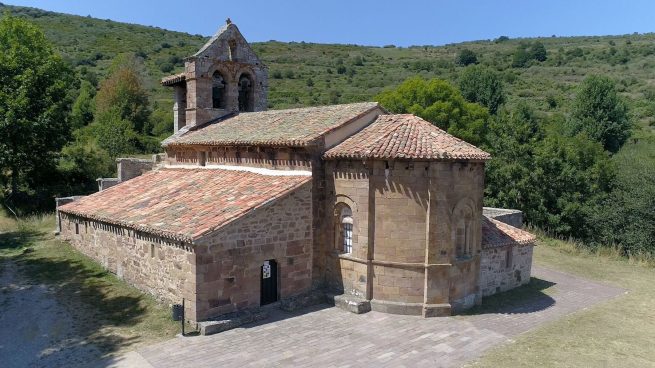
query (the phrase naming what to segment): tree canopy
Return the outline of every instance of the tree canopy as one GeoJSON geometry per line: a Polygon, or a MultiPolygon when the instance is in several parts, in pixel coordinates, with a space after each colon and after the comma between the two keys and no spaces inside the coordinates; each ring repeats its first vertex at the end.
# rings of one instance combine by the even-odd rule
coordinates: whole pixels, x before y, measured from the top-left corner
{"type": "Polygon", "coordinates": [[[54,50],[41,30],[25,20],[5,14],[0,20],[0,110],[0,178],[2,184],[9,185],[13,194],[20,190],[30,191],[40,184],[38,180],[55,167],[59,151],[69,138],[70,128],[68,113],[77,82],[71,69],[54,50]]]}
{"type": "Polygon", "coordinates": [[[420,77],[414,77],[408,79],[395,89],[382,92],[376,98],[384,108],[395,113],[412,113],[432,123],[442,129],[468,142],[478,145],[483,143],[487,128],[487,120],[489,116],[487,109],[475,103],[467,102],[461,94],[459,90],[446,81],[438,79],[427,80],[420,77]]]}
{"type": "Polygon", "coordinates": [[[459,84],[463,97],[470,102],[478,103],[488,108],[491,114],[496,114],[499,108],[506,100],[503,84],[498,74],[486,67],[477,65],[470,66],[464,69],[460,76],[459,84]]]}
{"type": "Polygon", "coordinates": [[[472,50],[468,49],[462,49],[458,54],[456,59],[456,63],[463,66],[467,66],[472,64],[476,64],[478,63],[477,56],[472,50]]]}
{"type": "Polygon", "coordinates": [[[97,115],[102,115],[111,110],[116,113],[118,113],[120,118],[129,122],[132,126],[134,130],[140,133],[149,133],[151,128],[148,123],[151,112],[149,106],[148,94],[144,87],[140,69],[142,62],[141,60],[132,55],[124,55],[115,60],[110,73],[105,80],[101,82],[95,101],[97,115]]]}
{"type": "Polygon", "coordinates": [[[631,134],[631,124],[628,113],[627,106],[617,93],[615,83],[607,77],[601,76],[588,76],[580,86],[573,105],[572,118],[570,124],[574,134],[582,132],[602,144],[605,149],[611,152],[617,152],[631,134]]]}
{"type": "Polygon", "coordinates": [[[611,189],[615,169],[601,145],[583,135],[577,135],[572,137],[561,134],[561,123],[558,119],[548,120],[539,119],[531,108],[522,104],[513,109],[501,112],[490,124],[487,150],[491,153],[493,158],[487,165],[485,199],[486,205],[520,209],[524,211],[529,222],[557,234],[585,237],[594,232],[593,224],[589,220],[589,214],[611,189]]]}

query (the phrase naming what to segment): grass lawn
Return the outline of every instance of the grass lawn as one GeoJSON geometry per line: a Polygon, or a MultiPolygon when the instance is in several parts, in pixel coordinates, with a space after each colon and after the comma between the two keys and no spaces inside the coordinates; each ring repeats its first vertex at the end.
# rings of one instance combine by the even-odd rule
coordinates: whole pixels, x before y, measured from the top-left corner
{"type": "Polygon", "coordinates": [[[54,288],[58,303],[63,304],[73,317],[76,332],[83,340],[95,345],[105,355],[119,353],[134,349],[140,346],[169,338],[180,332],[179,322],[173,322],[170,317],[170,310],[168,306],[160,303],[120,280],[89,258],[77,252],[67,243],[57,240],[54,236],[55,221],[53,215],[31,217],[24,220],[18,221],[0,215],[0,270],[10,267],[17,270],[23,278],[34,284],[44,284],[54,288]]]}
{"type": "Polygon", "coordinates": [[[542,238],[535,250],[534,262],[537,264],[625,288],[629,290],[628,294],[589,309],[575,313],[520,336],[513,342],[493,349],[482,358],[469,366],[476,367],[655,367],[655,269],[645,264],[636,264],[609,254],[601,255],[578,249],[570,243],[546,238],[542,238]]]}

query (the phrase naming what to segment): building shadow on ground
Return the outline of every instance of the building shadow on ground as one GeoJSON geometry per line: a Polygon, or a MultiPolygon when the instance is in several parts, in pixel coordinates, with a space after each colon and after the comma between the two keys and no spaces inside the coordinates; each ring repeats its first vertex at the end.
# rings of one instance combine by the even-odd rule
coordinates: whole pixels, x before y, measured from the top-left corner
{"type": "MultiPolygon", "coordinates": [[[[0,249],[3,253],[0,259],[0,273],[7,285],[1,285],[3,304],[12,306],[8,311],[17,314],[2,323],[3,333],[16,335],[15,347],[22,350],[25,366],[93,366],[93,362],[136,342],[139,338],[123,336],[107,331],[107,327],[131,326],[139,322],[146,311],[143,296],[135,292],[116,292],[110,287],[113,278],[99,266],[81,258],[61,256],[43,251],[44,245],[33,245],[42,240],[48,241],[49,236],[43,232],[19,230],[0,234],[0,249]],[[21,312],[30,309],[25,315],[35,316],[34,320],[15,324],[10,320],[21,318],[21,312]],[[21,342],[21,326],[38,330],[30,332],[37,338],[30,337],[21,342]]],[[[13,347],[4,347],[4,353],[10,353],[13,347]]]]}
{"type": "Polygon", "coordinates": [[[548,295],[547,290],[552,288],[556,283],[534,277],[531,278],[529,283],[514,289],[483,298],[481,304],[461,313],[461,315],[500,314],[532,313],[546,309],[555,304],[555,299],[548,295]]]}
{"type": "MultiPolygon", "coordinates": [[[[483,298],[482,305],[476,306],[459,314],[460,315],[503,314],[531,313],[547,309],[555,304],[555,300],[551,296],[547,294],[547,290],[556,285],[556,283],[534,277],[531,277],[530,282],[522,286],[508,291],[483,298]]],[[[323,303],[306,307],[291,312],[282,310],[275,305],[265,307],[269,316],[261,320],[242,325],[241,328],[251,328],[273,323],[315,312],[334,307],[334,304],[323,303]]],[[[343,313],[351,313],[344,310],[343,313]]]]}

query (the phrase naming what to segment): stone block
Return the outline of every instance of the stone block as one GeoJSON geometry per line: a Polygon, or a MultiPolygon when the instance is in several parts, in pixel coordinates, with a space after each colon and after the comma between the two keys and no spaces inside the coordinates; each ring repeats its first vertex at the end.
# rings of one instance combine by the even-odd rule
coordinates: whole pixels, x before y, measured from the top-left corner
{"type": "Polygon", "coordinates": [[[344,310],[357,314],[361,314],[369,312],[371,309],[371,305],[369,301],[357,296],[344,294],[337,295],[327,294],[326,296],[328,303],[337,307],[344,310]]]}
{"type": "Polygon", "coordinates": [[[201,335],[210,335],[233,329],[242,325],[262,320],[268,318],[268,312],[261,310],[254,311],[246,311],[229,315],[217,320],[205,321],[198,323],[201,335]]]}

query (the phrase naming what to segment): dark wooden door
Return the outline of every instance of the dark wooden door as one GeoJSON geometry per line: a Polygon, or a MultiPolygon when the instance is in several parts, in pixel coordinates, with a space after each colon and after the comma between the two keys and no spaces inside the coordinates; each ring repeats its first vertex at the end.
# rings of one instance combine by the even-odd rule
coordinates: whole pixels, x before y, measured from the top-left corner
{"type": "Polygon", "coordinates": [[[261,289],[260,304],[263,305],[272,303],[278,300],[277,279],[277,264],[275,260],[267,260],[261,267],[261,289]]]}

